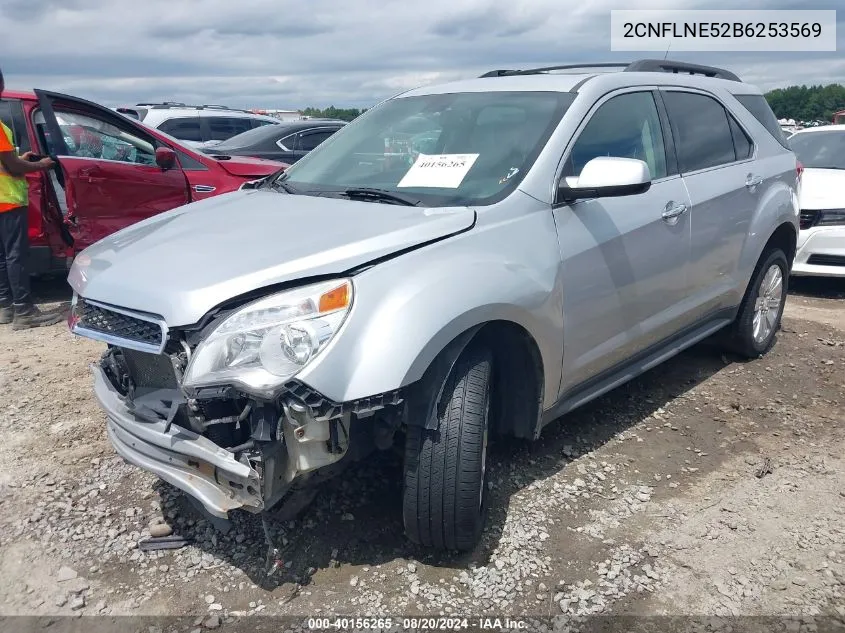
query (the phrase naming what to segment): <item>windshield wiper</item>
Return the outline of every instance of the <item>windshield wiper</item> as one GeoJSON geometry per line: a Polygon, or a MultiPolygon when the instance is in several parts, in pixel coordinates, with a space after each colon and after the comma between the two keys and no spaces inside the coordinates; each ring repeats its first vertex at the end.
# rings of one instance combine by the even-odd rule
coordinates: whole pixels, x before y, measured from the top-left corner
{"type": "Polygon", "coordinates": [[[266,186],[274,190],[281,190],[289,194],[297,194],[302,193],[297,188],[285,182],[287,178],[287,174],[283,174],[278,177],[269,181],[266,186]]]}
{"type": "Polygon", "coordinates": [[[422,203],[420,200],[385,190],[372,188],[351,188],[341,192],[351,199],[371,200],[407,206],[418,206],[422,203]]]}

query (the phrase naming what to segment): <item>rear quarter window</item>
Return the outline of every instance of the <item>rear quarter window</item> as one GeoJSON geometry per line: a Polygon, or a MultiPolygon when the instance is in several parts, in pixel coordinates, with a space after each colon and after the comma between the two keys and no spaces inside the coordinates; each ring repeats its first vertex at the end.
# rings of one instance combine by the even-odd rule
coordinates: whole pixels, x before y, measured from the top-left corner
{"type": "Polygon", "coordinates": [[[733,95],[767,130],[784,148],[790,149],[786,137],[783,132],[774,113],[763,95],[733,95]]]}

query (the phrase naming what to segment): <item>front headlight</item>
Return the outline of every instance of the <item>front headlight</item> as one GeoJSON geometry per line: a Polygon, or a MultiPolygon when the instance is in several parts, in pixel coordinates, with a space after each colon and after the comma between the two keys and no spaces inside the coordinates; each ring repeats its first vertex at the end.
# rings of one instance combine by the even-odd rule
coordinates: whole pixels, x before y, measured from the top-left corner
{"type": "Polygon", "coordinates": [[[272,295],[242,307],[226,318],[198,345],[191,358],[184,377],[184,386],[195,387],[216,384],[238,384],[251,391],[268,394],[295,375],[316,355],[320,352],[339,329],[352,303],[353,286],[349,280],[332,280],[272,295]]]}

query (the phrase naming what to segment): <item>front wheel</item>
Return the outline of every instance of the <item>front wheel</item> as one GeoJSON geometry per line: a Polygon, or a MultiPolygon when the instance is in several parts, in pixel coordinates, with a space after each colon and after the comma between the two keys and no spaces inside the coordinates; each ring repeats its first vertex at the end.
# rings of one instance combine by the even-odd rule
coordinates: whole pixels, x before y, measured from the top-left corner
{"type": "Polygon", "coordinates": [[[786,256],[782,250],[774,249],[763,255],[757,267],[742,302],[735,322],[730,327],[728,346],[730,350],[748,358],[755,358],[767,353],[774,343],[777,330],[779,329],[788,291],[789,265],[786,256]]]}
{"type": "Polygon", "coordinates": [[[446,379],[437,413],[439,427],[433,431],[414,425],[408,428],[405,447],[403,516],[406,533],[409,539],[421,545],[443,550],[470,550],[478,543],[486,516],[488,421],[492,359],[488,350],[471,347],[463,353],[446,379]]]}

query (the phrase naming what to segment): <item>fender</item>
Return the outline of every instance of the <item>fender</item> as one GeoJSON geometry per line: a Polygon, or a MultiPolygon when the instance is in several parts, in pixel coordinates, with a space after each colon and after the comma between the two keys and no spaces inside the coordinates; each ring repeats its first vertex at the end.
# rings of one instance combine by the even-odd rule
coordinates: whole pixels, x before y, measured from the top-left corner
{"type": "Polygon", "coordinates": [[[767,243],[779,226],[789,223],[794,229],[796,239],[799,231],[799,207],[795,184],[786,182],[787,177],[794,176],[794,171],[788,176],[784,175],[771,184],[762,196],[753,216],[743,245],[736,271],[736,290],[735,303],[739,304],[745,292],[755,268],[767,243]]]}
{"type": "Polygon", "coordinates": [[[562,296],[559,280],[559,250],[551,212],[529,214],[483,229],[470,231],[381,263],[353,277],[353,305],[341,329],[325,349],[297,375],[297,379],[335,402],[346,402],[395,390],[419,381],[442,351],[449,367],[466,343],[462,335],[474,333],[480,325],[493,321],[513,322],[527,331],[537,345],[542,362],[546,407],[551,406],[558,394],[563,350],[562,296]]]}
{"type": "Polygon", "coordinates": [[[441,400],[446,380],[452,371],[458,359],[482,326],[478,325],[460,335],[445,347],[428,368],[422,378],[414,384],[407,394],[404,423],[411,425],[420,426],[427,429],[436,429],[438,425],[438,418],[436,414],[441,400]]]}

